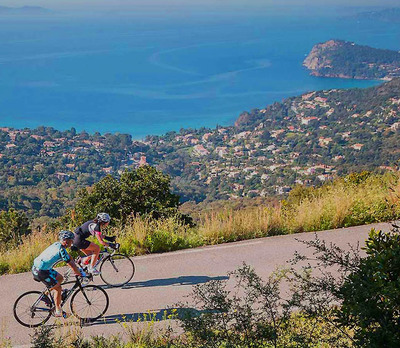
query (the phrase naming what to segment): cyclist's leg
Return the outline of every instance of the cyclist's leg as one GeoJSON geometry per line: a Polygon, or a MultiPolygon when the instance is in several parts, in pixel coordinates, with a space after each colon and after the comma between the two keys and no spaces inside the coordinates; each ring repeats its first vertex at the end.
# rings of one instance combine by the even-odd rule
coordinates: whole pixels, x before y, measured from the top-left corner
{"type": "Polygon", "coordinates": [[[84,265],[88,265],[91,261],[92,252],[84,251],[86,250],[81,250],[86,256],[81,257],[81,264],[84,265]]]}
{"type": "Polygon", "coordinates": [[[53,280],[54,279],[52,283],[56,282],[55,283],[50,289],[50,290],[54,290],[55,294],[56,316],[57,315],[62,315],[61,303],[61,299],[62,289],[61,284],[63,281],[63,276],[51,268],[50,272],[50,276],[53,280]]]}
{"type": "Polygon", "coordinates": [[[92,255],[91,258],[91,267],[94,268],[97,261],[99,257],[100,252],[100,248],[97,244],[93,243],[89,243],[91,244],[86,248],[81,250],[87,255],[92,255]]]}
{"type": "Polygon", "coordinates": [[[53,290],[55,291],[55,303],[57,312],[61,312],[61,284],[64,278],[60,274],[53,269],[47,270],[40,270],[33,267],[32,272],[34,276],[34,279],[40,281],[44,283],[48,289],[48,291],[53,290]]]}
{"type": "Polygon", "coordinates": [[[87,240],[80,237],[82,236],[76,234],[75,236],[73,245],[84,253],[86,256],[81,259],[81,262],[82,266],[88,264],[90,260],[90,257],[87,256],[91,256],[93,252],[85,250],[90,246],[91,243],[87,240]]]}

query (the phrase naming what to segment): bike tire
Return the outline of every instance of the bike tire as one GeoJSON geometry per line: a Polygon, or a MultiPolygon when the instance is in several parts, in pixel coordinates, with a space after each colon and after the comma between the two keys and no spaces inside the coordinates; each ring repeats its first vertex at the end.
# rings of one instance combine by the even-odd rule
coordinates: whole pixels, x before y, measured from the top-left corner
{"type": "MultiPolygon", "coordinates": [[[[51,304],[51,301],[48,296],[39,291],[28,291],[18,297],[14,304],[13,309],[13,313],[16,320],[22,325],[26,327],[33,328],[42,325],[47,322],[50,318],[52,313],[50,308],[43,310],[38,311],[38,313],[45,313],[39,318],[39,322],[33,323],[29,323],[27,319],[23,319],[22,314],[27,314],[29,319],[28,310],[33,310],[30,309],[39,298],[42,294],[51,304]],[[28,307],[23,309],[21,314],[20,307],[28,307]]],[[[45,305],[43,301],[43,306],[45,305]]]]}
{"type": "Polygon", "coordinates": [[[100,287],[96,285],[88,285],[83,287],[83,290],[88,298],[89,296],[92,303],[88,304],[83,294],[81,289],[76,290],[71,298],[70,305],[71,312],[79,319],[84,320],[95,320],[99,318],[105,314],[108,308],[109,304],[109,298],[105,290],[100,287]],[[88,309],[82,313],[81,309],[77,308],[83,303],[88,309]],[[98,305],[98,300],[94,306],[93,302],[98,299],[104,303],[98,305]],[[95,309],[100,307],[100,310],[95,309]],[[87,306],[93,306],[90,308],[87,306]]]}
{"type": "Polygon", "coordinates": [[[114,254],[108,256],[102,260],[100,267],[100,276],[103,281],[108,285],[114,287],[121,287],[129,282],[133,277],[135,273],[135,266],[132,260],[127,256],[123,254],[114,254]],[[118,269],[118,263],[120,266],[118,269]]]}

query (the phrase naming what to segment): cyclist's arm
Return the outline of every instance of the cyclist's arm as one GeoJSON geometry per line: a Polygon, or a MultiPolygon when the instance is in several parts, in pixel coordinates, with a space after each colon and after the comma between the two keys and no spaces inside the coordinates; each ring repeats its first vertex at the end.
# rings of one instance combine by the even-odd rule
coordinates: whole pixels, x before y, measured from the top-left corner
{"type": "Polygon", "coordinates": [[[100,244],[102,244],[104,246],[109,246],[109,243],[105,242],[101,233],[102,232],[96,231],[94,233],[96,237],[100,244]]]}
{"type": "Polygon", "coordinates": [[[81,273],[74,260],[71,258],[69,262],[66,264],[68,264],[70,268],[71,267],[75,274],[76,275],[80,276],[81,274],[81,273]]]}
{"type": "Polygon", "coordinates": [[[60,251],[60,255],[63,261],[65,261],[73,270],[76,275],[81,275],[81,273],[73,260],[68,253],[65,248],[61,248],[60,251]]]}

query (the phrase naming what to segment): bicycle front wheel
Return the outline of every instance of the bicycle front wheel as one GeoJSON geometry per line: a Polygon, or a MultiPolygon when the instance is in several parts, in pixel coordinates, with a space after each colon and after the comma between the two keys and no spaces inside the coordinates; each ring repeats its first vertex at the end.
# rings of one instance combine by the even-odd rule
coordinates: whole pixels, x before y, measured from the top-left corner
{"type": "Polygon", "coordinates": [[[80,319],[85,320],[95,320],[99,318],[104,315],[108,308],[109,304],[109,299],[106,291],[98,286],[94,285],[88,285],[76,291],[73,295],[71,299],[70,305],[71,311],[74,315],[80,319]]]}
{"type": "Polygon", "coordinates": [[[124,285],[128,283],[133,277],[135,272],[135,267],[133,262],[130,258],[125,255],[121,254],[114,254],[106,257],[102,262],[100,268],[100,276],[103,281],[108,285],[115,287],[119,287],[124,285]]]}
{"type": "Polygon", "coordinates": [[[32,328],[37,327],[43,324],[48,321],[51,315],[51,307],[52,302],[46,295],[39,291],[30,291],[21,295],[16,301],[13,308],[14,317],[23,326],[32,328]]]}

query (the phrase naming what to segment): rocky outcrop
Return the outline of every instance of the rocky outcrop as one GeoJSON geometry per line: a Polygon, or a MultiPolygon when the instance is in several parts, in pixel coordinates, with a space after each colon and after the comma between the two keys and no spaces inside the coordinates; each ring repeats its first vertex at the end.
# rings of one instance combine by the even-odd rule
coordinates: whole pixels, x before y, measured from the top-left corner
{"type": "Polygon", "coordinates": [[[304,61],[303,65],[314,72],[322,68],[327,68],[325,67],[331,68],[332,61],[326,53],[326,51],[330,51],[334,49],[341,44],[341,41],[333,40],[326,41],[328,42],[318,44],[314,46],[309,54],[304,61]]]}

